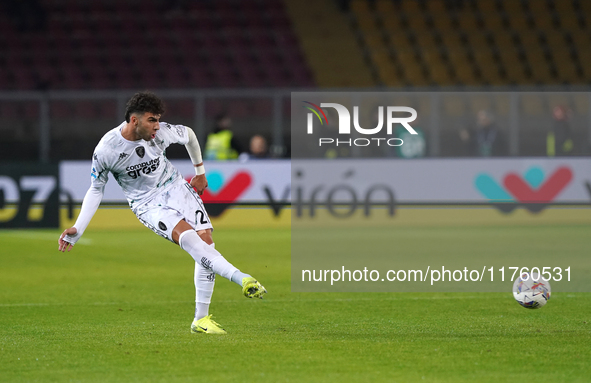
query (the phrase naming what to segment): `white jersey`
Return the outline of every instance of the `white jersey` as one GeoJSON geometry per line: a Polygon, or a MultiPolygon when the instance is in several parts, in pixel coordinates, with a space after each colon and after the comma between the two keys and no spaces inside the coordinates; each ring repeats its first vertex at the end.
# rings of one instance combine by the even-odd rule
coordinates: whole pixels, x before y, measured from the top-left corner
{"type": "Polygon", "coordinates": [[[126,123],[122,124],[106,133],[95,148],[92,163],[91,182],[93,187],[103,187],[108,180],[108,172],[112,173],[115,179],[121,187],[132,210],[136,213],[136,209],[182,177],[165,156],[165,150],[171,144],[176,143],[184,145],[188,143],[189,139],[187,127],[182,125],[176,125],[160,122],[160,127],[154,139],[147,141],[141,139],[137,141],[129,141],[122,136],[121,131],[126,123]]]}

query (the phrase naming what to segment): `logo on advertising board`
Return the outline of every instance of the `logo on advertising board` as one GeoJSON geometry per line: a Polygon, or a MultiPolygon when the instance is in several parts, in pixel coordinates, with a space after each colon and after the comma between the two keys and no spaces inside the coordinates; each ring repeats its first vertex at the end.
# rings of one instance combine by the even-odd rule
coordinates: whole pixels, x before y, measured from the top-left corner
{"type": "Polygon", "coordinates": [[[531,167],[522,176],[514,172],[509,173],[504,176],[500,183],[488,174],[484,173],[478,174],[475,179],[475,187],[480,193],[492,202],[496,202],[495,206],[500,210],[506,213],[513,211],[519,204],[533,213],[537,213],[541,211],[558,196],[559,193],[570,183],[573,178],[573,172],[569,167],[563,166],[558,168],[547,176],[542,169],[538,167],[531,167]]]}
{"type": "MultiPolygon", "coordinates": [[[[217,171],[212,171],[207,173],[208,186],[201,197],[204,202],[209,204],[207,210],[209,215],[215,217],[220,215],[233,203],[237,201],[240,197],[251,185],[253,180],[251,175],[244,170],[240,170],[232,175],[231,177],[226,179],[222,173],[217,171]]],[[[186,177],[188,183],[192,177],[186,177]]]]}
{"type": "Polygon", "coordinates": [[[360,117],[359,106],[353,106],[353,119],[347,107],[337,103],[320,103],[320,105],[307,101],[303,101],[303,107],[310,111],[307,115],[307,126],[306,133],[310,135],[314,133],[314,122],[317,118],[321,127],[328,126],[329,122],[326,114],[324,108],[332,108],[337,112],[338,128],[339,138],[331,137],[322,137],[318,139],[318,146],[354,146],[361,147],[390,146],[397,147],[403,144],[402,139],[391,137],[370,137],[380,133],[385,125],[386,135],[392,136],[394,129],[398,124],[404,128],[409,134],[414,135],[418,134],[409,123],[417,119],[417,114],[416,110],[410,107],[402,106],[378,106],[376,116],[377,118],[376,127],[365,128],[360,125],[360,117]],[[352,133],[351,124],[357,133],[369,137],[350,138],[346,136],[352,133]]]}
{"type": "Polygon", "coordinates": [[[33,164],[2,164],[0,168],[0,228],[59,228],[59,211],[60,207],[59,196],[59,167],[54,164],[45,165],[33,164]]]}

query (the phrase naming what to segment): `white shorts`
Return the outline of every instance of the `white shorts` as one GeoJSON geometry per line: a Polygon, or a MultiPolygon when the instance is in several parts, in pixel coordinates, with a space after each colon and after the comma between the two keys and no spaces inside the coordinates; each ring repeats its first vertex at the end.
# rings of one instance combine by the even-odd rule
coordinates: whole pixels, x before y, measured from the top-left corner
{"type": "Polygon", "coordinates": [[[213,228],[203,203],[200,197],[189,183],[184,180],[176,181],[170,188],[156,195],[153,199],[143,204],[136,209],[136,215],[141,222],[147,227],[162,237],[172,241],[172,231],[180,221],[184,219],[187,223],[197,231],[213,228]]]}

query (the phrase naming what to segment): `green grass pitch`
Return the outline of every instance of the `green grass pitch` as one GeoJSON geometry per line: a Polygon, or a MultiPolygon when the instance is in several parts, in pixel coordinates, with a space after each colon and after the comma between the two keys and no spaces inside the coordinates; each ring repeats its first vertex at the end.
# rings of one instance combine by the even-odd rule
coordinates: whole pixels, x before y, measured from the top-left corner
{"type": "MultiPolygon", "coordinates": [[[[292,293],[290,287],[290,229],[218,229],[214,234],[217,247],[234,265],[260,279],[270,292],[264,300],[245,300],[238,286],[218,276],[210,313],[229,333],[223,337],[189,333],[194,307],[193,260],[182,250],[145,229],[120,231],[95,229],[90,228],[71,253],[57,252],[58,230],[0,231],[0,382],[404,382],[493,382],[520,381],[559,382],[588,381],[591,374],[591,293],[554,293],[549,303],[540,310],[525,310],[515,302],[509,293],[292,293]]],[[[430,231],[417,226],[417,235],[428,236],[430,231]]],[[[462,230],[456,231],[461,244],[462,230]]]]}

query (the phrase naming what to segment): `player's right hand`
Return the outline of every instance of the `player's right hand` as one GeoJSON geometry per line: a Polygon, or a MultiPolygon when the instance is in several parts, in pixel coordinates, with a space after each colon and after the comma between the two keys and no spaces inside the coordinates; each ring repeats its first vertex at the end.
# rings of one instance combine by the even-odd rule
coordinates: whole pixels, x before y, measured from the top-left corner
{"type": "Polygon", "coordinates": [[[77,229],[75,227],[71,227],[71,228],[66,229],[61,235],[58,241],[59,246],[58,250],[62,252],[63,253],[66,249],[69,253],[74,245],[71,243],[64,240],[65,235],[74,235],[77,233],[77,229]]]}
{"type": "Polygon", "coordinates": [[[208,185],[208,183],[205,174],[201,174],[203,175],[197,175],[192,178],[189,185],[193,186],[200,197],[202,195],[205,189],[208,185]]]}

